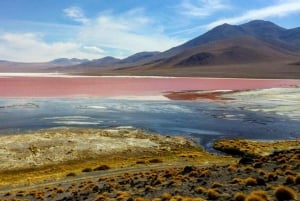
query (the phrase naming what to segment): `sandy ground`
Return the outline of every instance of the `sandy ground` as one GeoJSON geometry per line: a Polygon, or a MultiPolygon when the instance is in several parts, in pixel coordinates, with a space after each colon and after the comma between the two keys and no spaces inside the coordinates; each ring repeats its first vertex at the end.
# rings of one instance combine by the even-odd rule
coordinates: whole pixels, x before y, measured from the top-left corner
{"type": "Polygon", "coordinates": [[[56,129],[52,129],[36,131],[29,134],[0,136],[0,170],[5,170],[32,168],[46,165],[90,158],[96,158],[100,156],[107,156],[122,152],[134,152],[134,150],[162,150],[171,149],[173,145],[180,146],[189,143],[186,139],[179,137],[174,137],[170,138],[165,136],[155,135],[146,135],[139,130],[122,128],[99,130],[101,129],[88,129],[70,128],[56,129]]]}

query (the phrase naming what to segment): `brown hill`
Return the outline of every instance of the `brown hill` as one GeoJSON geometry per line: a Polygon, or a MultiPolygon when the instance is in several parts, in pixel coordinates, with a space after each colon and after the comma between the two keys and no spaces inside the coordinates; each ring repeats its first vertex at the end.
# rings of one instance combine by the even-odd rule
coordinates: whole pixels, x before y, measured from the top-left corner
{"type": "Polygon", "coordinates": [[[300,78],[300,70],[298,65],[289,65],[299,62],[300,50],[300,28],[290,29],[283,28],[271,22],[259,20],[257,20],[241,25],[234,25],[224,24],[217,27],[198,37],[178,46],[161,53],[138,60],[138,62],[120,62],[112,67],[104,69],[99,67],[88,71],[83,72],[87,74],[112,75],[160,75],[183,76],[244,77],[284,78],[300,78]]]}
{"type": "MultiPolygon", "coordinates": [[[[164,52],[143,52],[135,54],[124,59],[118,59],[111,57],[106,57],[99,59],[81,63],[73,66],[55,66],[51,65],[45,70],[45,66],[36,69],[50,72],[61,72],[91,75],[152,75],[175,76],[236,77],[282,78],[300,78],[300,69],[298,64],[300,55],[300,28],[286,29],[271,22],[260,20],[255,20],[245,24],[239,25],[234,25],[224,24],[216,27],[200,36],[193,39],[181,45],[172,48],[164,52]]],[[[4,64],[0,64],[0,70],[4,64]]]]}

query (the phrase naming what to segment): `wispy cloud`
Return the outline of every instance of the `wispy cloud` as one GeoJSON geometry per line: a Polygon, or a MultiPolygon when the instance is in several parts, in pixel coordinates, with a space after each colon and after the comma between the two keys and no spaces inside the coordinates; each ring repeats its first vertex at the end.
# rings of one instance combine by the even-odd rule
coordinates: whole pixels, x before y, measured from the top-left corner
{"type": "Polygon", "coordinates": [[[64,29],[63,26],[58,29],[56,25],[51,29],[52,26],[47,27],[47,31],[52,30],[64,30],[66,36],[61,41],[57,40],[47,40],[48,35],[42,35],[37,32],[32,31],[16,32],[18,33],[8,32],[0,33],[0,51],[1,59],[27,62],[34,61],[42,62],[51,60],[56,58],[65,57],[71,58],[75,57],[80,58],[95,59],[107,56],[113,56],[121,58],[142,51],[163,51],[180,44],[183,40],[168,36],[164,31],[160,23],[147,16],[142,8],[137,8],[121,13],[115,13],[112,11],[107,11],[100,13],[96,18],[87,18],[83,13],[82,9],[70,7],[62,12],[81,24],[75,26],[71,26],[70,29],[64,29]]]}
{"type": "MultiPolygon", "coordinates": [[[[78,43],[72,42],[63,42],[47,43],[43,41],[43,37],[34,33],[5,33],[0,35],[0,53],[1,57],[7,60],[29,62],[33,61],[38,62],[42,62],[51,60],[56,58],[65,57],[71,58],[75,57],[80,58],[86,58],[90,59],[95,57],[98,58],[102,56],[99,51],[91,51],[91,50],[91,47],[85,47],[78,43]]],[[[95,48],[92,48],[93,50],[99,50],[95,48]]]]}
{"type": "Polygon", "coordinates": [[[66,16],[77,22],[85,24],[89,22],[89,20],[85,15],[82,9],[78,7],[74,6],[66,8],[63,11],[66,16]]]}
{"type": "Polygon", "coordinates": [[[98,47],[94,46],[83,46],[83,50],[84,49],[90,52],[101,54],[102,54],[106,52],[102,49],[98,47]]]}
{"type": "Polygon", "coordinates": [[[250,10],[241,15],[235,17],[229,18],[225,18],[215,21],[204,26],[206,29],[210,29],[214,27],[225,23],[236,24],[256,19],[265,19],[271,17],[283,17],[300,11],[300,1],[298,0],[288,0],[284,1],[280,0],[274,5],[258,9],[250,10]]]}
{"type": "Polygon", "coordinates": [[[124,52],[127,56],[134,53],[141,51],[162,51],[174,46],[179,45],[183,40],[178,39],[167,36],[163,31],[163,30],[157,22],[155,22],[144,14],[143,9],[140,8],[136,9],[130,10],[124,13],[103,12],[94,19],[91,19],[91,23],[81,26],[80,32],[78,36],[78,40],[90,44],[96,44],[102,47],[113,49],[117,49],[124,52]]]}
{"type": "Polygon", "coordinates": [[[218,11],[223,9],[227,9],[231,7],[230,6],[222,0],[193,0],[195,1],[187,0],[183,0],[182,4],[180,6],[181,14],[188,16],[195,17],[205,17],[209,16],[218,11]]]}

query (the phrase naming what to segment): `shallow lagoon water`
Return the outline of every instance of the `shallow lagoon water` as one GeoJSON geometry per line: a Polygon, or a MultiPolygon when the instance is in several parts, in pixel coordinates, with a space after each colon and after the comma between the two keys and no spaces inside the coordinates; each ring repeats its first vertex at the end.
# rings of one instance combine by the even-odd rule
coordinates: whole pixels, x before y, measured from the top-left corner
{"type": "Polygon", "coordinates": [[[250,105],[242,102],[235,102],[232,104],[229,102],[219,102],[183,101],[145,100],[131,100],[100,98],[31,98],[24,99],[0,98],[0,133],[7,134],[38,129],[56,127],[90,127],[103,128],[123,126],[131,126],[153,132],[169,135],[183,135],[191,137],[199,144],[210,150],[213,141],[220,138],[241,138],[267,140],[288,139],[296,139],[300,137],[300,120],[272,112],[260,111],[252,111],[246,108],[250,105]]]}

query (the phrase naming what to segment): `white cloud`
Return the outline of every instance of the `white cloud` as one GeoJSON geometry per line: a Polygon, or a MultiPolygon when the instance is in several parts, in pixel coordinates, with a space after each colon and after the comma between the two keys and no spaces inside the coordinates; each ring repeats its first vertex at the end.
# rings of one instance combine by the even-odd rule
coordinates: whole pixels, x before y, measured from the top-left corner
{"type": "Polygon", "coordinates": [[[1,59],[16,61],[31,62],[43,62],[58,58],[65,57],[71,58],[75,57],[80,58],[86,58],[90,59],[97,58],[104,56],[97,52],[85,51],[86,48],[77,43],[73,42],[64,42],[48,43],[44,42],[42,36],[31,33],[17,33],[19,34],[11,33],[0,34],[0,51],[1,59]]]}
{"type": "Polygon", "coordinates": [[[270,17],[282,17],[286,16],[290,14],[296,13],[300,11],[300,1],[298,0],[288,0],[284,1],[280,0],[277,4],[267,7],[258,9],[250,10],[243,14],[239,16],[230,18],[224,18],[213,22],[205,26],[206,29],[210,29],[216,26],[226,23],[232,24],[236,24],[244,22],[251,20],[260,19],[264,19],[270,17]]]}
{"type": "Polygon", "coordinates": [[[189,0],[183,0],[183,1],[180,7],[180,12],[184,15],[194,17],[205,17],[209,16],[214,13],[220,10],[231,8],[226,3],[221,0],[197,0],[193,1],[189,0]]]}
{"type": "MultiPolygon", "coordinates": [[[[144,10],[140,8],[129,10],[128,12],[116,14],[110,11],[103,12],[93,19],[86,18],[82,10],[76,7],[71,7],[63,10],[67,16],[80,23],[79,25],[70,27],[72,29],[58,29],[67,37],[61,38],[62,41],[54,40],[50,37],[51,43],[47,34],[51,28],[47,29],[46,35],[41,35],[35,32],[10,32],[0,33],[0,59],[8,60],[29,62],[33,61],[37,62],[48,61],[57,58],[63,57],[72,58],[76,57],[78,58],[97,59],[105,56],[126,57],[132,54],[142,51],[163,51],[180,44],[185,40],[170,37],[164,33],[164,30],[159,23],[144,15],[144,10]]],[[[52,31],[56,30],[56,27],[52,31]]]]}
{"type": "Polygon", "coordinates": [[[68,17],[77,22],[85,24],[89,22],[89,20],[85,15],[82,9],[78,7],[72,6],[73,7],[69,7],[63,10],[64,14],[68,17]]]}
{"type": "Polygon", "coordinates": [[[83,49],[87,50],[87,51],[96,53],[103,54],[105,51],[98,47],[94,46],[84,46],[83,49]]]}
{"type": "Polygon", "coordinates": [[[165,50],[179,44],[182,41],[170,38],[162,33],[148,19],[142,16],[133,16],[126,14],[118,16],[109,15],[105,14],[100,16],[89,25],[83,26],[80,32],[79,36],[79,40],[90,44],[94,44],[103,47],[118,49],[128,52],[129,54],[141,51],[160,51],[165,50]]]}

